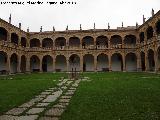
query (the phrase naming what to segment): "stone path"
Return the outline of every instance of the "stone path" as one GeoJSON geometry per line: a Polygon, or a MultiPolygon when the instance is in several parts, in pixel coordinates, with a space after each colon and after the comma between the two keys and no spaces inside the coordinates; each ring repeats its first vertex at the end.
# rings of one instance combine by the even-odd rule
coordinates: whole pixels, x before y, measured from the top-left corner
{"type": "MultiPolygon", "coordinates": [[[[58,81],[60,81],[55,88],[50,88],[46,90],[39,95],[32,99],[28,102],[23,104],[16,108],[14,108],[5,113],[4,115],[0,116],[0,120],[38,120],[58,120],[63,112],[64,112],[66,108],[69,104],[71,98],[74,94],[81,80],[74,80],[66,79],[62,79],[58,81]]],[[[86,79],[85,77],[84,81],[86,79]]]]}

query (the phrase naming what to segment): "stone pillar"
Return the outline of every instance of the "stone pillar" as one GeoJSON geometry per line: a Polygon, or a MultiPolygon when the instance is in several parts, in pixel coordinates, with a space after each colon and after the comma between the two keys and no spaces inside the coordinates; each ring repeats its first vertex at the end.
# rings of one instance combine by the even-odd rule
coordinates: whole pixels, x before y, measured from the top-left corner
{"type": "Polygon", "coordinates": [[[7,36],[7,42],[11,42],[11,35],[8,31],[7,36]]]}
{"type": "Polygon", "coordinates": [[[122,55],[123,68],[123,72],[127,71],[126,70],[126,65],[125,54],[122,55]]]}
{"type": "Polygon", "coordinates": [[[11,68],[10,63],[10,55],[8,53],[7,61],[7,65],[6,63],[7,67],[7,71],[10,75],[11,68]]]}
{"type": "Polygon", "coordinates": [[[55,64],[56,60],[55,55],[53,58],[53,72],[57,71],[55,70],[56,68],[55,69],[56,62],[55,64]]]}
{"type": "Polygon", "coordinates": [[[67,66],[67,72],[69,72],[69,58],[67,56],[66,60],[67,66]]]}
{"type": "Polygon", "coordinates": [[[94,58],[94,71],[97,72],[97,55],[95,55],[94,58]]]}
{"type": "Polygon", "coordinates": [[[158,54],[156,50],[154,53],[154,55],[155,67],[155,72],[159,71],[158,70],[158,54]]]}
{"type": "Polygon", "coordinates": [[[144,71],[149,71],[149,67],[148,64],[149,66],[148,61],[148,56],[146,51],[145,54],[145,66],[146,70],[144,71]]]}
{"type": "Polygon", "coordinates": [[[140,53],[137,53],[137,71],[142,71],[141,62],[141,60],[140,53]]]}
{"type": "Polygon", "coordinates": [[[83,72],[83,56],[81,54],[80,59],[80,71],[83,72]]]}
{"type": "Polygon", "coordinates": [[[30,56],[26,57],[26,72],[29,73],[31,72],[31,69],[30,66],[31,68],[30,63],[30,58],[29,57],[30,56]]]}
{"type": "Polygon", "coordinates": [[[17,72],[20,73],[21,71],[20,66],[21,68],[21,56],[18,56],[18,63],[17,68],[17,72]]]}
{"type": "Polygon", "coordinates": [[[112,63],[111,59],[111,55],[108,55],[109,68],[109,71],[112,71],[111,65],[112,63]]]}
{"type": "Polygon", "coordinates": [[[42,67],[42,56],[38,59],[40,59],[40,65],[39,66],[40,72],[43,72],[42,67]]]}

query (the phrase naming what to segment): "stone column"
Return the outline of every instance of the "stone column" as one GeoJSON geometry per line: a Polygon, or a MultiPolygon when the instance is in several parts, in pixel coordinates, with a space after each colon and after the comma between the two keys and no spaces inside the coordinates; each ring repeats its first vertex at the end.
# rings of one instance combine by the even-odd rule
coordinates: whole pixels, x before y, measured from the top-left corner
{"type": "Polygon", "coordinates": [[[140,53],[137,53],[137,71],[142,71],[141,64],[141,60],[140,53]]]}
{"type": "Polygon", "coordinates": [[[67,72],[69,72],[69,58],[67,56],[66,60],[67,66],[67,72]]]}
{"type": "Polygon", "coordinates": [[[20,73],[21,71],[20,66],[21,68],[21,56],[18,56],[18,63],[17,68],[17,72],[20,73]]]}
{"type": "Polygon", "coordinates": [[[40,68],[39,66],[40,72],[43,72],[42,67],[42,56],[40,56],[39,60],[40,58],[40,66],[39,64],[40,68]]]}
{"type": "Polygon", "coordinates": [[[11,42],[11,35],[8,31],[7,36],[7,42],[11,42]]]}
{"type": "Polygon", "coordinates": [[[148,61],[148,56],[146,50],[145,53],[145,66],[146,70],[144,71],[149,71],[149,67],[148,64],[149,66],[148,61]]]}
{"type": "Polygon", "coordinates": [[[158,70],[158,54],[156,50],[154,53],[154,55],[155,67],[155,72],[159,71],[158,70]]]}
{"type": "Polygon", "coordinates": [[[7,62],[6,66],[7,64],[6,68],[7,66],[7,71],[10,75],[11,68],[10,63],[10,55],[8,53],[7,62]]]}
{"type": "Polygon", "coordinates": [[[55,72],[56,67],[55,69],[56,62],[55,64],[56,60],[55,55],[53,58],[53,72],[55,72]]]}
{"type": "Polygon", "coordinates": [[[109,68],[109,71],[112,71],[111,65],[112,63],[111,59],[111,55],[108,55],[109,68]]]}
{"type": "Polygon", "coordinates": [[[80,71],[83,72],[83,56],[81,54],[80,59],[80,71]]]}
{"type": "Polygon", "coordinates": [[[97,72],[97,55],[94,55],[94,71],[97,72]]]}
{"type": "Polygon", "coordinates": [[[26,72],[29,73],[31,72],[30,63],[30,57],[28,57],[30,56],[26,57],[26,72]]]}
{"type": "Polygon", "coordinates": [[[123,72],[127,71],[126,70],[126,65],[125,54],[122,55],[123,68],[123,72]]]}

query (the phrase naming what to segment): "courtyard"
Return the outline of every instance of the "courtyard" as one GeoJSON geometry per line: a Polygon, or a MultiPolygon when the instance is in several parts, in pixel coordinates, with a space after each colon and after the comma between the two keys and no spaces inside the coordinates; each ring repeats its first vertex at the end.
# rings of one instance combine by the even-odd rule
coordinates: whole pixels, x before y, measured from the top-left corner
{"type": "Polygon", "coordinates": [[[5,76],[0,76],[0,115],[1,115],[0,119],[5,118],[14,119],[23,116],[27,117],[32,116],[30,119],[54,119],[69,120],[111,120],[156,120],[160,119],[160,75],[155,73],[133,72],[101,72],[91,73],[88,72],[81,74],[81,80],[69,80],[66,73],[39,73],[25,74],[5,76]],[[24,103],[35,100],[35,98],[38,98],[36,102],[32,105],[28,107],[26,105],[24,108],[24,103]],[[21,109],[25,111],[19,112],[17,115],[15,108],[21,111],[21,109]],[[57,94],[57,91],[62,94],[58,94],[57,99],[53,100],[57,94]],[[55,112],[55,108],[60,110],[55,112]],[[38,107],[39,112],[35,111],[38,107]],[[15,110],[16,112],[12,112],[15,110]]]}

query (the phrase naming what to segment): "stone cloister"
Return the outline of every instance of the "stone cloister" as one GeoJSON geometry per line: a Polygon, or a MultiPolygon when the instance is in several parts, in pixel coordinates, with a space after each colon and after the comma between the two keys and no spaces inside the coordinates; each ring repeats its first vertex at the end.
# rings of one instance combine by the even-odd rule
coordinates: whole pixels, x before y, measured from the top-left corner
{"type": "Polygon", "coordinates": [[[26,32],[21,29],[21,26],[17,27],[13,25],[9,22],[0,19],[0,74],[12,73],[45,72],[52,72],[71,71],[73,68],[77,71],[91,71],[95,72],[100,71],[153,71],[157,72],[160,71],[160,10],[155,14],[154,14],[146,21],[141,25],[132,26],[126,27],[119,27],[116,29],[101,29],[79,30],[51,31],[29,32],[29,30],[26,32]]]}

